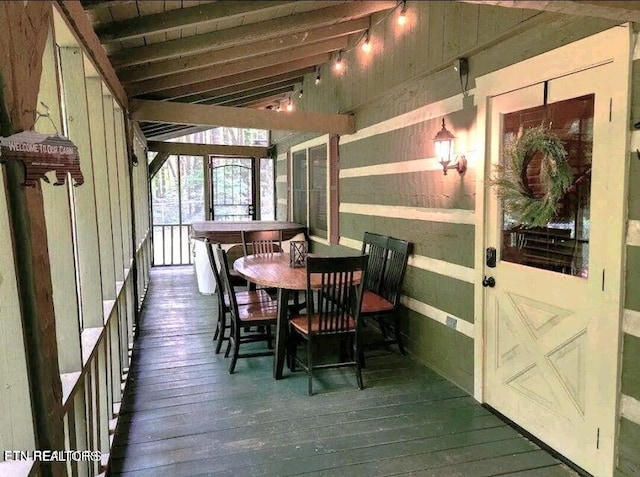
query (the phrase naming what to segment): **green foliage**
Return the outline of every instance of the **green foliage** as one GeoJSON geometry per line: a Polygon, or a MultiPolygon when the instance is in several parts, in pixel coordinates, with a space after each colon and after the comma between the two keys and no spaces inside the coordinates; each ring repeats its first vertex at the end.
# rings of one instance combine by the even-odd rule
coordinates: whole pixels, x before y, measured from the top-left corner
{"type": "Polygon", "coordinates": [[[498,196],[503,202],[503,206],[506,212],[512,215],[516,222],[529,227],[544,226],[555,216],[557,209],[557,203],[563,196],[571,185],[573,179],[570,167],[566,159],[567,154],[563,145],[559,138],[541,125],[527,130],[519,137],[506,145],[504,164],[496,165],[496,178],[490,181],[491,186],[496,187],[498,196]],[[540,170],[540,179],[543,192],[542,197],[536,197],[528,186],[526,169],[533,156],[540,151],[543,155],[540,170]]]}

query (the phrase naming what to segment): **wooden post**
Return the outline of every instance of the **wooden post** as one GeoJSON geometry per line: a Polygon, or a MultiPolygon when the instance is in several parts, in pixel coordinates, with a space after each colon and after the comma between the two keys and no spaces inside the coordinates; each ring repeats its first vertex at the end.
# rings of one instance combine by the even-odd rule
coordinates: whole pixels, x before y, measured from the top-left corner
{"type": "MultiPolygon", "coordinates": [[[[39,449],[63,450],[65,446],[62,403],[62,388],[58,364],[55,320],[43,198],[40,187],[23,187],[24,168],[13,159],[7,164],[5,185],[8,197],[18,284],[28,360],[29,378],[36,433],[36,444],[39,449]]],[[[6,136],[30,129],[34,126],[42,67],[42,55],[52,23],[52,4],[48,2],[0,2],[0,9],[0,67],[0,134],[6,136]]],[[[65,462],[41,462],[40,471],[43,476],[66,475],[65,462]]]]}

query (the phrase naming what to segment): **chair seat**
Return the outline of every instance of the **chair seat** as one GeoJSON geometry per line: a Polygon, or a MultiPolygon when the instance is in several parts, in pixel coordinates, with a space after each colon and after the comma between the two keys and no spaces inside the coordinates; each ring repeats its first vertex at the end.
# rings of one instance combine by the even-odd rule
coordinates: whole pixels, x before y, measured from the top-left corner
{"type": "Polygon", "coordinates": [[[371,314],[387,312],[394,310],[394,305],[390,302],[384,298],[379,295],[368,290],[365,290],[363,294],[361,314],[371,314]]]}
{"type": "Polygon", "coordinates": [[[264,301],[256,302],[240,306],[238,306],[238,317],[241,322],[246,323],[266,323],[271,322],[275,323],[277,319],[277,302],[270,300],[268,302],[264,301]]]}
{"type": "MultiPolygon", "coordinates": [[[[299,315],[295,316],[290,319],[290,324],[300,332],[306,335],[310,333],[320,333],[320,315],[314,313],[311,317],[311,332],[308,328],[309,323],[308,320],[307,315],[299,315]]],[[[355,321],[351,316],[347,323],[347,327],[343,331],[347,332],[355,330],[355,321]]]]}
{"type": "MultiPolygon", "coordinates": [[[[239,306],[246,305],[251,303],[264,302],[272,302],[273,300],[269,294],[264,290],[261,289],[253,291],[240,291],[236,292],[236,299],[239,306]]],[[[231,304],[225,303],[226,307],[231,304]]],[[[225,300],[228,302],[228,300],[225,296],[225,300]]]]}

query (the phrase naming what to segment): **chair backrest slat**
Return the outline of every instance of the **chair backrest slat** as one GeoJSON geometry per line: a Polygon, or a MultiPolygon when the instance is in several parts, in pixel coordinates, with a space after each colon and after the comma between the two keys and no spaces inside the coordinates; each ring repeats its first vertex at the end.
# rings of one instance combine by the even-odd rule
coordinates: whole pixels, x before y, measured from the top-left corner
{"type": "Polygon", "coordinates": [[[386,262],[389,237],[365,231],[363,240],[361,253],[369,255],[367,270],[367,279],[364,285],[366,289],[379,294],[382,284],[382,279],[384,274],[384,270],[386,262]]]}
{"type": "MultiPolygon", "coordinates": [[[[219,266],[216,262],[214,247],[213,243],[207,240],[205,244],[215,284],[216,292],[217,298],[218,296],[219,303],[224,311],[227,307],[227,302],[224,296],[224,288],[225,286],[221,279],[219,270],[219,266]]],[[[220,243],[216,247],[221,248],[220,243]]]]}
{"type": "Polygon", "coordinates": [[[244,254],[245,256],[253,254],[270,254],[277,253],[282,251],[282,231],[278,230],[262,230],[260,231],[242,231],[242,238],[244,254]]]}
{"type": "Polygon", "coordinates": [[[349,326],[351,319],[358,320],[362,301],[362,290],[366,279],[368,255],[352,257],[307,257],[307,304],[309,318],[313,314],[318,315],[319,333],[336,333],[354,331],[349,326]],[[313,275],[319,275],[320,288],[312,290],[312,279],[313,275]],[[356,271],[361,273],[360,281],[356,281],[356,271]]]}
{"type": "Polygon", "coordinates": [[[220,279],[223,303],[228,303],[231,312],[237,317],[238,307],[234,289],[231,283],[231,277],[226,253],[219,244],[214,252],[219,266],[219,275],[220,279]]]}
{"type": "Polygon", "coordinates": [[[393,238],[389,238],[388,247],[388,256],[381,287],[379,294],[390,302],[395,306],[398,304],[402,288],[403,281],[407,266],[408,258],[410,251],[410,242],[403,240],[393,238]]]}

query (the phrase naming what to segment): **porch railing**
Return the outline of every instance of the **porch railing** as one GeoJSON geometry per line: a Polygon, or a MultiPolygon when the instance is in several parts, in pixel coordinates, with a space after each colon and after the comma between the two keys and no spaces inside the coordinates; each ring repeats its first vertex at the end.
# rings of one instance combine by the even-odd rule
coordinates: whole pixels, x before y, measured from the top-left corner
{"type": "Polygon", "coordinates": [[[153,266],[183,265],[189,265],[193,263],[193,257],[190,251],[189,230],[190,224],[161,224],[159,225],[153,224],[153,266]]]}

